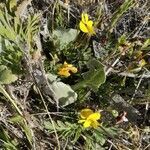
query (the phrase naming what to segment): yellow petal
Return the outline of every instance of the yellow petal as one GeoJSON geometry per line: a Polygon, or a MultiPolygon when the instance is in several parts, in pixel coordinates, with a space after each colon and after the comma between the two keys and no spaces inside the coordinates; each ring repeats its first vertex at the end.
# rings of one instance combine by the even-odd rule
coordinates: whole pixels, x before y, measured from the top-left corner
{"type": "Polygon", "coordinates": [[[101,116],[99,112],[95,112],[97,113],[93,113],[90,115],[89,116],[87,119],[93,120],[97,120],[100,119],[101,116]]]}
{"type": "Polygon", "coordinates": [[[78,123],[82,123],[86,121],[84,119],[80,119],[78,122],[78,123]]]}
{"type": "Polygon", "coordinates": [[[84,128],[90,127],[91,125],[91,121],[90,120],[86,120],[83,125],[84,128]]]}
{"type": "Polygon", "coordinates": [[[65,61],[64,64],[65,65],[69,64],[65,61]]]}
{"type": "Polygon", "coordinates": [[[93,112],[91,109],[86,108],[86,109],[81,110],[80,115],[82,119],[88,118],[93,112]]]}
{"type": "Polygon", "coordinates": [[[73,65],[71,64],[69,64],[65,61],[63,65],[63,67],[73,67],[73,65]]]}
{"type": "Polygon", "coordinates": [[[73,68],[73,65],[72,64],[68,64],[67,68],[68,67],[69,68],[73,68]]]}
{"type": "Polygon", "coordinates": [[[89,20],[91,21],[88,21],[87,26],[89,33],[89,34],[93,35],[91,34],[95,34],[95,33],[93,25],[93,21],[89,20]]]}
{"type": "Polygon", "coordinates": [[[72,67],[69,69],[72,73],[76,73],[77,72],[77,68],[76,67],[72,67]]]}
{"type": "Polygon", "coordinates": [[[88,14],[86,13],[82,13],[81,18],[82,21],[85,25],[88,21],[88,14]]]}
{"type": "Polygon", "coordinates": [[[89,31],[86,25],[81,21],[80,20],[79,26],[81,31],[85,33],[88,33],[89,31]]]}
{"type": "Polygon", "coordinates": [[[69,64],[65,61],[64,64],[65,65],[69,64]]]}
{"type": "Polygon", "coordinates": [[[91,20],[87,22],[87,26],[89,27],[93,27],[93,21],[91,20]]]}
{"type": "Polygon", "coordinates": [[[97,128],[100,124],[96,121],[93,121],[92,120],[91,125],[93,128],[97,128]]]}
{"type": "Polygon", "coordinates": [[[69,70],[65,68],[61,68],[58,73],[58,74],[62,76],[69,77],[70,75],[69,70]]]}

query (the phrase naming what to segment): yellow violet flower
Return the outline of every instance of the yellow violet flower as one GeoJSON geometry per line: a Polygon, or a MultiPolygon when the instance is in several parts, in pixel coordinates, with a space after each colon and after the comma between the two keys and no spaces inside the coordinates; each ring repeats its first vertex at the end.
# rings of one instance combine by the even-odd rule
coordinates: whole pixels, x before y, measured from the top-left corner
{"type": "Polygon", "coordinates": [[[87,33],[90,35],[96,34],[95,33],[93,25],[93,21],[91,20],[89,20],[88,15],[87,13],[82,13],[81,18],[81,20],[79,24],[80,29],[82,32],[87,33]]]}
{"type": "Polygon", "coordinates": [[[65,62],[64,63],[61,67],[60,69],[59,67],[58,74],[65,77],[68,77],[72,74],[69,72],[76,73],[77,72],[77,68],[72,65],[73,64],[67,64],[69,63],[65,62]]]}
{"type": "Polygon", "coordinates": [[[96,120],[99,120],[101,116],[102,115],[98,112],[94,112],[90,109],[86,108],[88,109],[85,109],[81,110],[80,114],[80,118],[81,118],[79,121],[79,123],[83,123],[83,127],[85,128],[90,127],[96,128],[100,125],[98,121],[96,120]]]}

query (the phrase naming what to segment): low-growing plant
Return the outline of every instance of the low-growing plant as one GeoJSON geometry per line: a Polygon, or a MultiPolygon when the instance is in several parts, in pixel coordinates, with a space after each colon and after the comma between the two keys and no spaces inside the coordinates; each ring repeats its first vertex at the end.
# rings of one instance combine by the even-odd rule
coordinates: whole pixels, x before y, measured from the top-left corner
{"type": "MultiPolygon", "coordinates": [[[[135,29],[135,33],[132,37],[132,33],[122,32],[121,26],[119,29],[122,33],[120,36],[117,31],[119,22],[130,9],[136,9],[140,3],[133,0],[118,1],[118,6],[114,0],[112,5],[116,8],[115,12],[111,7],[110,2],[102,1],[97,4],[93,2],[86,9],[80,10],[77,8],[82,6],[75,2],[67,1],[55,1],[47,3],[46,1],[29,1],[6,0],[0,3],[0,101],[0,148],[5,149],[65,149],[83,149],[87,150],[106,149],[132,149],[141,147],[146,150],[148,147],[147,137],[141,137],[144,142],[139,146],[134,146],[135,140],[140,141],[135,138],[132,140],[134,129],[140,134],[148,132],[143,126],[149,123],[147,115],[148,113],[149,99],[148,95],[149,87],[147,80],[150,76],[149,72],[150,66],[149,54],[150,42],[150,38],[134,38],[141,31],[135,29]],[[144,109],[144,114],[138,107],[142,106],[132,104],[138,94],[138,90],[141,92],[139,97],[145,98],[144,109]],[[93,4],[96,11],[92,11],[93,4]],[[140,118],[142,113],[144,119],[140,118]],[[145,91],[143,87],[148,87],[145,91]],[[144,86],[140,87],[141,83],[144,86]],[[139,130],[136,128],[143,128],[139,130]]],[[[80,2],[86,7],[86,2],[80,2]]]]}

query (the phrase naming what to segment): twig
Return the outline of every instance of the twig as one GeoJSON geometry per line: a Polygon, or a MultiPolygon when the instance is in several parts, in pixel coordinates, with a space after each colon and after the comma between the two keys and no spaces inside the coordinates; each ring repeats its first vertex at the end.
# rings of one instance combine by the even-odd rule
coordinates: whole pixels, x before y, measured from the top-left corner
{"type": "Polygon", "coordinates": [[[58,135],[56,130],[55,125],[51,116],[48,110],[48,108],[43,97],[41,92],[39,88],[37,86],[37,89],[40,95],[45,108],[51,122],[54,130],[55,135],[57,142],[58,146],[58,150],[60,150],[60,144],[58,135]]]}
{"type": "Polygon", "coordinates": [[[63,149],[63,150],[67,150],[66,149],[68,143],[68,139],[67,137],[65,145],[63,149]]]}
{"type": "Polygon", "coordinates": [[[131,99],[132,101],[137,93],[139,87],[142,81],[143,77],[143,76],[145,72],[144,72],[141,77],[136,88],[134,93],[131,99]]]}
{"type": "Polygon", "coordinates": [[[119,56],[115,61],[111,66],[111,67],[107,69],[106,74],[106,76],[110,73],[115,65],[119,62],[120,58],[119,56]]]}
{"type": "Polygon", "coordinates": [[[111,150],[113,146],[111,142],[110,144],[111,144],[109,148],[109,150],[111,150]]]}
{"type": "Polygon", "coordinates": [[[111,73],[115,73],[120,76],[123,76],[133,78],[141,78],[142,75],[144,79],[145,78],[150,78],[150,74],[146,74],[140,75],[132,73],[126,72],[122,72],[120,73],[119,71],[115,70],[111,70],[111,73]]]}
{"type": "Polygon", "coordinates": [[[142,150],[147,150],[150,146],[150,144],[149,144],[142,150]]]}
{"type": "Polygon", "coordinates": [[[147,101],[145,108],[144,120],[143,123],[145,123],[147,114],[148,112],[149,107],[149,103],[147,101]]]}
{"type": "Polygon", "coordinates": [[[108,142],[117,150],[119,150],[115,144],[110,140],[107,140],[107,142],[108,142]]]}

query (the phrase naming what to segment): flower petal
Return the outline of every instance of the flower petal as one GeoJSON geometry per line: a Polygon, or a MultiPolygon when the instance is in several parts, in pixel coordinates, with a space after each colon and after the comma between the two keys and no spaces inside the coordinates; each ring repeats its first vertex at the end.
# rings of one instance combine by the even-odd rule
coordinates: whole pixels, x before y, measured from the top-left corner
{"type": "Polygon", "coordinates": [[[87,119],[94,120],[94,121],[100,119],[101,116],[99,112],[95,112],[97,113],[93,113],[90,115],[89,116],[87,119]]]}
{"type": "Polygon", "coordinates": [[[69,71],[73,72],[71,73],[76,73],[78,71],[76,67],[75,67],[71,64],[69,64],[65,61],[63,65],[62,64],[61,68],[58,69],[58,74],[62,76],[69,77],[71,75],[69,71]]]}
{"type": "Polygon", "coordinates": [[[81,18],[82,21],[85,25],[88,21],[88,14],[86,13],[82,13],[81,18]]]}
{"type": "Polygon", "coordinates": [[[93,111],[90,109],[86,108],[86,109],[81,110],[80,115],[82,119],[86,119],[87,118],[92,114],[93,114],[93,111]]]}
{"type": "Polygon", "coordinates": [[[84,124],[83,125],[84,128],[90,127],[91,125],[91,121],[90,120],[86,120],[84,124]]]}
{"type": "Polygon", "coordinates": [[[88,33],[89,31],[86,25],[81,21],[80,20],[79,26],[81,31],[85,33],[88,33]]]}
{"type": "Polygon", "coordinates": [[[93,25],[93,21],[91,20],[90,19],[87,23],[88,28],[89,27],[92,27],[93,25]]]}
{"type": "Polygon", "coordinates": [[[87,120],[81,119],[77,122],[80,123],[82,123],[86,121],[87,120]]]}
{"type": "Polygon", "coordinates": [[[91,21],[88,21],[87,26],[89,34],[92,34],[90,35],[95,34],[94,28],[93,25],[93,21],[89,20],[91,21]]]}
{"type": "Polygon", "coordinates": [[[62,76],[69,77],[70,75],[69,70],[66,68],[63,68],[59,69],[59,70],[58,74],[62,76]]]}
{"type": "Polygon", "coordinates": [[[62,66],[62,68],[64,68],[68,66],[68,62],[67,64],[66,60],[62,66]]]}
{"type": "Polygon", "coordinates": [[[63,65],[62,66],[63,68],[72,67],[74,65],[70,64],[69,64],[65,61],[63,65]]]}
{"type": "Polygon", "coordinates": [[[68,69],[73,73],[77,73],[77,71],[78,71],[76,67],[72,67],[68,69]]]}
{"type": "Polygon", "coordinates": [[[91,123],[91,125],[93,128],[97,128],[100,124],[96,121],[93,120],[91,123]]]}

